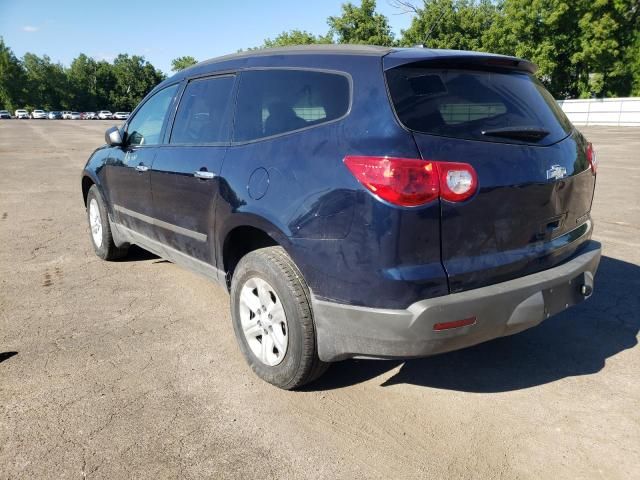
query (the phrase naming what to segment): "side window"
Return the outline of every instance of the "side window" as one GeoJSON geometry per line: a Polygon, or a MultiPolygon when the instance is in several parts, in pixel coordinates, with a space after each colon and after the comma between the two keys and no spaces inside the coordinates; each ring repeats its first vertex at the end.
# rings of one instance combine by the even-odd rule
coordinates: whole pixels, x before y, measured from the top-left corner
{"type": "Polygon", "coordinates": [[[201,79],[189,82],[182,97],[176,116],[170,142],[174,144],[200,144],[228,142],[230,134],[230,118],[233,102],[232,94],[235,78],[234,76],[226,76],[201,79]]]}
{"type": "Polygon", "coordinates": [[[234,141],[248,141],[288,132],[334,120],[347,113],[350,103],[350,88],[348,78],[342,75],[315,71],[295,70],[275,70],[251,70],[242,73],[240,77],[235,124],[234,141]]]}
{"type": "Polygon", "coordinates": [[[128,124],[127,129],[127,142],[131,145],[154,145],[160,143],[160,135],[165,117],[179,85],[173,85],[158,92],[148,100],[143,105],[128,124]]]}

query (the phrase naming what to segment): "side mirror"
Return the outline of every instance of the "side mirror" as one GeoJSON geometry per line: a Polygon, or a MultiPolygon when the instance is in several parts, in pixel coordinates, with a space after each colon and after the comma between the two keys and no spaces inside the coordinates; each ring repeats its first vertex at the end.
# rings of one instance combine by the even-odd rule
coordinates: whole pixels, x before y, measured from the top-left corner
{"type": "Polygon", "coordinates": [[[119,128],[114,126],[106,130],[105,135],[105,139],[106,143],[110,146],[118,146],[123,144],[123,140],[121,132],[119,128]]]}

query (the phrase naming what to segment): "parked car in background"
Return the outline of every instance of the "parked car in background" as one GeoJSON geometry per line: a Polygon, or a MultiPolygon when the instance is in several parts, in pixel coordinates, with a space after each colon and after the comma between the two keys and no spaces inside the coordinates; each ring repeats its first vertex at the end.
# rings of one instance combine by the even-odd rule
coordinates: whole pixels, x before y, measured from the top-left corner
{"type": "Polygon", "coordinates": [[[98,112],[98,118],[104,120],[112,119],[113,117],[113,113],[107,110],[103,110],[98,112]]]}
{"type": "Polygon", "coordinates": [[[62,118],[66,120],[67,118],[68,120],[71,113],[71,111],[62,111],[62,118]]]}
{"type": "Polygon", "coordinates": [[[18,119],[29,119],[30,116],[28,111],[25,109],[19,109],[15,111],[15,117],[18,119]]]}
{"type": "Polygon", "coordinates": [[[601,245],[592,239],[591,205],[596,181],[597,162],[592,144],[574,127],[535,75],[536,66],[523,59],[475,52],[357,46],[324,46],[245,52],[185,69],[160,84],[145,98],[122,128],[112,127],[105,132],[106,145],[96,150],[85,165],[81,187],[95,253],[103,259],[118,259],[132,243],[218,281],[230,291],[231,319],[240,350],[251,368],[262,379],[288,390],[319,377],[330,362],[353,358],[414,358],[447,352],[523,331],[592,296],[601,245]]]}
{"type": "Polygon", "coordinates": [[[47,113],[43,110],[37,109],[32,111],[31,116],[32,119],[46,119],[47,117],[47,113]]]}
{"type": "Polygon", "coordinates": [[[92,120],[97,118],[97,116],[96,112],[85,112],[81,113],[81,119],[86,120],[92,120]]]}
{"type": "Polygon", "coordinates": [[[11,115],[9,111],[5,110],[0,110],[0,119],[11,119],[11,115]]]}
{"type": "Polygon", "coordinates": [[[58,111],[50,111],[47,116],[47,118],[52,120],[57,119],[62,119],[62,112],[58,111]]]}
{"type": "Polygon", "coordinates": [[[81,118],[81,116],[79,112],[70,112],[69,117],[67,117],[71,120],[80,120],[81,118]]]}
{"type": "Polygon", "coordinates": [[[130,114],[130,112],[115,112],[115,114],[113,116],[114,119],[121,120],[125,120],[129,118],[130,114]]]}

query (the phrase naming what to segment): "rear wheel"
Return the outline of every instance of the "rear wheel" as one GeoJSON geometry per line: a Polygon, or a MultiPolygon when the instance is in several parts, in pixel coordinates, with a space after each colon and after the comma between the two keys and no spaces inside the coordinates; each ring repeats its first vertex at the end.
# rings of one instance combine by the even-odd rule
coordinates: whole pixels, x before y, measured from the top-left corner
{"type": "Polygon", "coordinates": [[[127,255],[128,247],[117,247],[114,242],[112,235],[105,203],[97,187],[94,184],[89,190],[87,197],[87,214],[88,222],[90,227],[91,239],[96,255],[105,260],[114,260],[127,255]]]}
{"type": "Polygon", "coordinates": [[[268,247],[251,252],[240,260],[233,275],[231,287],[231,311],[235,334],[243,355],[254,372],[265,381],[284,389],[295,389],[318,378],[329,366],[318,358],[315,329],[308,286],[294,262],[281,247],[268,247]]]}

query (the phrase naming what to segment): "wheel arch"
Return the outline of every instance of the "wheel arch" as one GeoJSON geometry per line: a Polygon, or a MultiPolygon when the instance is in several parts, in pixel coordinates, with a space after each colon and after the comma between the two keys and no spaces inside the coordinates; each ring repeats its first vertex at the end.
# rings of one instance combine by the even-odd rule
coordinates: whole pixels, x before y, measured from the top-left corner
{"type": "Polygon", "coordinates": [[[82,174],[81,184],[84,206],[87,207],[87,199],[90,188],[95,185],[103,199],[106,207],[109,218],[112,218],[113,212],[109,198],[106,194],[105,190],[97,175],[92,171],[88,169],[85,169],[82,174]]]}
{"type": "Polygon", "coordinates": [[[83,172],[81,183],[82,192],[84,205],[87,206],[87,199],[89,191],[92,186],[98,184],[87,172],[83,172]]]}
{"type": "Polygon", "coordinates": [[[219,238],[219,266],[224,271],[227,288],[230,288],[231,281],[235,268],[242,257],[254,250],[271,246],[280,246],[288,252],[290,248],[290,242],[288,237],[282,230],[260,215],[246,213],[234,215],[234,222],[229,222],[219,238]]]}

